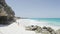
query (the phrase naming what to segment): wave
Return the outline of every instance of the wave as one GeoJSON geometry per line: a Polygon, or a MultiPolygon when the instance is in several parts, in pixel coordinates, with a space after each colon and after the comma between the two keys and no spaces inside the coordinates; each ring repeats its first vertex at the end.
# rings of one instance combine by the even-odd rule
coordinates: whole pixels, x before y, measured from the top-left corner
{"type": "Polygon", "coordinates": [[[19,23],[25,27],[25,26],[36,25],[43,27],[44,26],[56,28],[56,27],[59,28],[60,28],[60,26],[58,26],[54,24],[51,23],[51,24],[46,21],[40,21],[29,19],[20,19],[20,21],[18,20],[19,23]]]}
{"type": "Polygon", "coordinates": [[[48,22],[39,21],[35,20],[27,19],[20,19],[20,22],[18,19],[17,22],[19,22],[21,24],[25,25],[23,26],[34,25],[48,25],[48,22]]]}
{"type": "MultiPolygon", "coordinates": [[[[20,21],[18,20],[19,23],[25,26],[28,26],[28,25],[37,25],[42,27],[42,26],[57,26],[58,27],[57,25],[55,25],[54,23],[49,23],[48,21],[37,21],[37,20],[32,20],[32,19],[20,19],[20,21]]],[[[60,27],[60,26],[59,27],[60,27]]]]}

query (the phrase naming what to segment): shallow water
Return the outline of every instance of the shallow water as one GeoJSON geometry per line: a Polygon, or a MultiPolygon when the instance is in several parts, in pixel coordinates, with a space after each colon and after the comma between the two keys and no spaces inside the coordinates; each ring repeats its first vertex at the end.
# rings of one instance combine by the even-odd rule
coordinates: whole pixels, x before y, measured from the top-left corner
{"type": "Polygon", "coordinates": [[[45,22],[49,24],[49,25],[60,26],[60,18],[30,18],[30,19],[42,22],[45,22]]]}

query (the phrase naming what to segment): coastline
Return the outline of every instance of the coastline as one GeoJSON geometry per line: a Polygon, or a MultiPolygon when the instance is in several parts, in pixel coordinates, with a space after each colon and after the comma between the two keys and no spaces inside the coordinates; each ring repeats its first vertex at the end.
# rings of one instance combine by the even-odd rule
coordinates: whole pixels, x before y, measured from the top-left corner
{"type": "MultiPolygon", "coordinates": [[[[25,30],[25,26],[36,25],[43,27],[44,26],[47,26],[44,22],[39,22],[34,20],[30,20],[30,19],[17,19],[17,21],[16,22],[15,23],[12,23],[11,25],[5,27],[0,27],[0,30],[2,33],[4,33],[4,34],[37,34],[34,31],[27,31],[25,30]],[[19,23],[19,25],[17,23],[19,23]],[[18,22],[16,23],[16,22],[18,22]],[[45,24],[45,25],[44,24],[45,24]]],[[[55,30],[60,29],[60,27],[55,27],[55,26],[47,25],[55,30]]]]}
{"type": "Polygon", "coordinates": [[[19,19],[18,22],[20,20],[20,23],[25,26],[36,25],[43,27],[43,26],[52,27],[52,28],[56,30],[60,28],[60,26],[51,25],[46,22],[36,21],[37,20],[26,19],[19,19]],[[57,29],[55,29],[55,28],[56,28],[57,29]]]}

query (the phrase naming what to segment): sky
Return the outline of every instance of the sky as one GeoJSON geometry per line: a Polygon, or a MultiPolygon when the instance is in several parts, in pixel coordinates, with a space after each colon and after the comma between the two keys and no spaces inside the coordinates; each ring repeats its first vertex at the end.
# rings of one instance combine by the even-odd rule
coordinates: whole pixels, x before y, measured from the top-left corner
{"type": "Polygon", "coordinates": [[[60,0],[6,0],[6,2],[14,11],[16,15],[16,16],[21,17],[34,18],[60,18],[60,0]]]}

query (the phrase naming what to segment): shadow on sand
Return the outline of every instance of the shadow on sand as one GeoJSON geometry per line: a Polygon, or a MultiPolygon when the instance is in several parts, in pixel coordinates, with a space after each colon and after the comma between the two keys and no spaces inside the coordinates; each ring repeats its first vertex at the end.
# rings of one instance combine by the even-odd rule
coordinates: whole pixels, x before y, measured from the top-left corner
{"type": "Polygon", "coordinates": [[[0,27],[8,26],[9,25],[15,22],[16,21],[12,18],[8,19],[5,17],[0,17],[0,27]]]}

